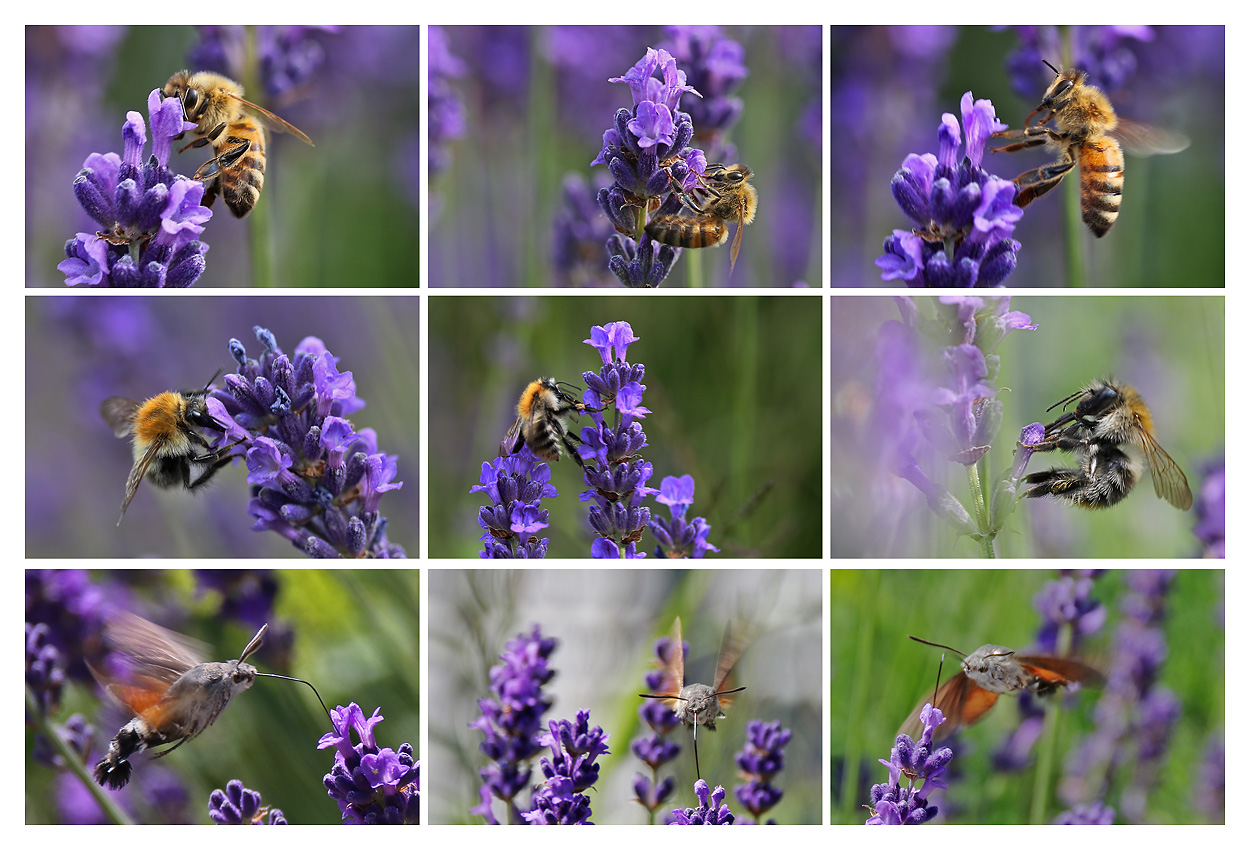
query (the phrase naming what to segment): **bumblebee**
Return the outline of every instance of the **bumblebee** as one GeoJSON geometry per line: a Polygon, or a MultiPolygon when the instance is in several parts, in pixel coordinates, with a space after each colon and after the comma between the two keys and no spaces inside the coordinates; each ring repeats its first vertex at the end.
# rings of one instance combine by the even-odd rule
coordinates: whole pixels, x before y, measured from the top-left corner
{"type": "Polygon", "coordinates": [[[1155,439],[1151,414],[1141,397],[1132,387],[1107,380],[1096,380],[1087,387],[1052,405],[1048,410],[1075,402],[1075,406],[1046,427],[1044,439],[1032,448],[1036,451],[1062,450],[1072,452],[1077,462],[1077,469],[1056,468],[1024,476],[1022,497],[1034,498],[1050,496],[1084,508],[1108,508],[1124,499],[1140,479],[1143,456],[1150,472],[1156,495],[1182,511],[1192,507],[1192,495],[1184,472],[1155,439]]]}
{"type": "Polygon", "coordinates": [[[163,488],[182,487],[192,491],[204,486],[219,469],[235,457],[230,451],[237,443],[214,449],[198,428],[225,432],[228,428],[209,413],[205,397],[220,372],[201,390],[183,392],[165,391],[141,403],[121,396],[110,397],[101,404],[100,414],[118,438],[131,438],[134,462],[126,483],[118,526],[141,481],[146,477],[156,486],[163,488]],[[205,468],[192,480],[192,466],[205,468]]]}
{"type": "Polygon", "coordinates": [[[565,427],[563,418],[571,413],[600,412],[603,408],[593,408],[579,402],[561,387],[554,378],[542,377],[530,383],[521,394],[516,407],[517,417],[500,444],[500,455],[505,458],[520,450],[523,445],[528,445],[534,455],[544,461],[559,461],[562,445],[579,465],[585,467],[573,442],[581,443],[580,439],[565,427]]]}

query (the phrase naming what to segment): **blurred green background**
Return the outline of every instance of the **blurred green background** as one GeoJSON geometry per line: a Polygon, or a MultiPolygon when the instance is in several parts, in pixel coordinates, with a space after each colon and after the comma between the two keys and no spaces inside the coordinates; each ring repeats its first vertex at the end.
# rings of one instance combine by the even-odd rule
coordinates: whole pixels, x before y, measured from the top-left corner
{"type": "MultiPolygon", "coordinates": [[[[1222,459],[1225,448],[1225,313],[1223,297],[1015,296],[1009,308],[1027,313],[1039,328],[1012,331],[997,350],[1001,362],[999,399],[1004,403],[1003,424],[989,456],[991,473],[1000,477],[1010,463],[1020,429],[1029,423],[1053,421],[1046,409],[1096,378],[1112,376],[1137,388],[1153,414],[1156,438],[1185,472],[1197,503],[1207,465],[1222,459]]],[[[887,469],[875,435],[866,427],[880,364],[875,342],[882,322],[899,319],[899,310],[889,298],[843,297],[832,301],[832,551],[836,557],[973,557],[978,551],[929,510],[919,490],[887,469]]],[[[1183,512],[1155,497],[1152,485],[1144,479],[1122,503],[1101,511],[1080,510],[1047,498],[1019,502],[994,544],[1000,557],[1194,557],[1203,550],[1192,534],[1196,511],[1183,512]]],[[[944,463],[925,471],[968,505],[968,483],[962,465],[944,463]]],[[[1028,472],[1070,465],[1071,454],[1054,452],[1033,455],[1028,472]]]]}
{"type": "MultiPolygon", "coordinates": [[[[888,771],[876,759],[888,758],[898,727],[917,704],[933,693],[942,651],[908,640],[908,633],[970,653],[989,642],[1025,652],[1032,646],[1041,621],[1032,604],[1033,597],[1055,573],[1018,570],[833,570],[830,599],[832,824],[864,823],[871,784],[888,781],[888,771]]],[[[1164,629],[1168,653],[1158,681],[1179,696],[1183,709],[1148,805],[1150,822],[1161,824],[1207,822],[1194,808],[1193,789],[1209,734],[1223,728],[1225,696],[1224,570],[1180,570],[1165,601],[1164,629]]],[[[1005,695],[985,717],[962,734],[963,748],[951,765],[951,786],[938,804],[944,812],[957,811],[948,822],[974,824],[1026,824],[1036,775],[1032,768],[1010,775],[993,770],[991,753],[1019,720],[1016,697],[1005,695]]],[[[1096,665],[1112,656],[1112,632],[1123,618],[1115,604],[1124,591],[1124,571],[1112,571],[1095,580],[1093,597],[1107,605],[1107,623],[1082,654],[1096,665]]],[[[1097,691],[1086,691],[1075,704],[1059,711],[1060,735],[1053,769],[1061,771],[1069,752],[1091,728],[1097,691]]],[[[947,652],[942,681],[958,672],[959,659],[947,652]]],[[[1063,808],[1055,804],[1053,780],[1047,822],[1063,808]]]]}
{"type": "MultiPolygon", "coordinates": [[[[196,287],[252,287],[258,285],[252,250],[260,216],[269,218],[267,285],[290,287],[414,287],[418,286],[420,27],[347,27],[311,34],[325,58],[310,79],[273,101],[243,79],[247,97],[304,131],[316,145],[312,148],[286,134],[270,134],[265,185],[256,210],[239,221],[219,202],[201,238],[210,245],[206,269],[196,287]]],[[[122,127],[128,111],[136,111],[148,122],[147,97],[174,73],[189,66],[189,51],[199,38],[195,27],[142,26],[134,27],[26,27],[26,285],[65,287],[63,274],[57,270],[67,238],[99,229],[76,201],[72,183],[89,153],[122,152],[122,127]]],[[[208,158],[203,148],[177,153],[169,161],[174,172],[190,175],[208,158]]]]}
{"type": "MultiPolygon", "coordinates": [[[[697,487],[690,516],[705,516],[712,529],[709,540],[722,550],[719,557],[819,557],[821,536],[820,399],[821,324],[817,299],[809,296],[637,298],[606,296],[522,298],[440,297],[430,300],[429,557],[474,557],[482,532],[475,517],[486,497],[468,490],[479,482],[481,464],[497,457],[499,442],[514,420],[516,399],[529,382],[542,375],[577,383],[583,371],[597,371],[603,363],[595,350],[584,344],[593,326],[627,320],[639,341],[628,347],[628,360],[646,365],[644,405],[653,412],[641,421],[649,443],[642,454],[656,469],[649,485],[658,488],[664,476],[693,475],[697,487]]],[[[553,465],[552,481],[561,495],[542,504],[550,512],[548,557],[587,557],[592,538],[578,493],[585,487],[576,464],[567,458],[553,465]]],[[[655,541],[648,533],[639,548],[651,552],[655,541]]],[[[651,501],[653,515],[668,509],[651,501]]]]}
{"type": "MultiPolygon", "coordinates": [[[[479,803],[480,769],[488,763],[478,747],[484,736],[466,725],[480,715],[476,700],[490,695],[488,670],[497,664],[507,642],[539,625],[543,636],[559,639],[548,666],[557,673],[543,691],[555,702],[543,720],[573,719],[579,710],[590,709],[590,723],[607,731],[610,754],[599,758],[600,776],[589,794],[596,824],[647,824],[647,811],[634,800],[633,777],[651,772],[631,751],[631,741],[651,733],[639,716],[645,674],[653,669],[655,640],[669,634],[675,616],[680,616],[687,645],[686,682],[708,682],[714,675],[722,634],[730,618],[744,623],[747,643],[734,675],[735,685],[744,686],[713,731],[699,728],[699,764],[704,781],[727,788],[726,802],[739,819],[747,816],[733,789],[742,782],[733,757],[743,748],[748,720],[778,721],[793,733],[774,783],[785,795],[766,816],[782,824],[818,824],[821,820],[821,605],[824,570],[609,570],[438,570],[429,573],[430,757],[439,790],[430,796],[429,823],[483,823],[468,810],[479,803]]],[[[672,808],[698,806],[692,787],[696,777],[690,730],[682,727],[668,734],[682,751],[659,772],[676,780],[670,804],[660,806],[657,824],[672,808]]],[[[530,796],[524,791],[517,800],[524,809],[530,796]]],[[[502,803],[495,801],[495,816],[502,817],[502,803]]]]}
{"type": "MultiPolygon", "coordinates": [[[[1043,27],[942,26],[832,26],[831,31],[831,128],[835,138],[829,176],[831,205],[831,273],[834,287],[900,286],[900,280],[884,281],[874,262],[892,231],[914,227],[892,196],[890,182],[908,154],[938,153],[938,127],[945,112],[960,116],[960,98],[970,90],[975,98],[992,100],[999,120],[1017,128],[1037,105],[1054,76],[1037,61],[1037,81],[1025,97],[1014,89],[1007,61],[1020,42],[1017,30],[1043,27]]],[[[1152,157],[1126,156],[1123,210],[1110,234],[1097,239],[1077,221],[1080,236],[1074,245],[1087,287],[1225,287],[1226,106],[1225,28],[1221,26],[1124,27],[1063,26],[1101,49],[1106,62],[1129,70],[1122,88],[1106,92],[1119,116],[1185,133],[1192,144],[1179,154],[1152,157]],[[1137,41],[1125,33],[1142,30],[1149,36],[1137,41]]],[[[1004,282],[1009,287],[1071,287],[1064,209],[1078,209],[1075,178],[1066,178],[1063,186],[1028,207],[1013,234],[1021,246],[1017,267],[1004,282]]],[[[988,154],[982,167],[1005,180],[1050,161],[1044,151],[988,154]]],[[[1062,66],[1064,56],[1046,56],[1053,65],[1062,66]]]]}
{"type": "MultiPolygon", "coordinates": [[[[312,682],[329,708],[356,702],[368,717],[379,706],[385,720],[375,728],[379,748],[411,743],[420,758],[418,662],[420,637],[418,572],[414,570],[293,570],[259,571],[208,571],[208,583],[277,581],[265,644],[249,661],[260,671],[294,676],[312,682]]],[[[333,750],[317,750],[318,738],[331,731],[330,722],[307,685],[259,677],[249,690],[237,695],[213,726],[169,756],[152,762],[139,755],[131,784],[113,795],[131,807],[138,823],[173,822],[208,824],[208,794],[235,778],[262,795],[264,804],[282,809],[291,824],[338,824],[341,818],[336,804],[326,793],[321,779],[333,766],[333,750]],[[146,778],[153,772],[172,771],[187,793],[180,817],[153,813],[146,778]]],[[[235,616],[222,616],[220,590],[206,588],[199,570],[100,570],[90,572],[100,594],[134,612],[210,644],[214,662],[236,658],[258,627],[235,616]]],[[[63,805],[81,813],[85,794],[77,777],[31,762],[32,734],[26,734],[25,818],[27,823],[67,823],[63,805]]],[[[103,755],[109,740],[129,717],[102,698],[92,684],[75,681],[66,688],[63,709],[52,719],[62,722],[74,711],[85,713],[96,728],[90,766],[103,755]]],[[[33,572],[27,571],[28,605],[33,572]]]]}

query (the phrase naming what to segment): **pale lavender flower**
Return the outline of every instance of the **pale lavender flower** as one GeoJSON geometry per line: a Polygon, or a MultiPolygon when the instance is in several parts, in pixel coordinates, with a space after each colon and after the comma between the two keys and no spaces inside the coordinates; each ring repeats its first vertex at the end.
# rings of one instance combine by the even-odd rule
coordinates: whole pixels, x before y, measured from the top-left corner
{"type": "Polygon", "coordinates": [[[668,506],[671,514],[670,518],[654,517],[648,525],[658,542],[655,557],[702,559],[707,551],[721,551],[707,540],[711,528],[703,517],[696,517],[687,522],[684,517],[686,510],[694,501],[694,480],[689,474],[679,477],[667,476],[663,479],[657,501],[668,506]]]}
{"type": "Polygon", "coordinates": [[[762,815],[779,803],[784,792],[773,784],[773,779],[784,767],[783,749],[792,738],[791,730],[782,728],[780,720],[767,723],[759,719],[752,719],[747,723],[745,747],[735,758],[740,771],[748,781],[735,787],[735,795],[757,823],[762,815]]]}
{"type": "MultiPolygon", "coordinates": [[[[653,822],[655,812],[671,795],[675,787],[674,777],[669,776],[659,779],[660,768],[680,755],[681,745],[670,737],[670,733],[682,725],[675,712],[658,700],[643,700],[637,711],[650,730],[650,735],[638,737],[631,742],[631,751],[651,769],[650,779],[640,773],[635,774],[633,786],[636,800],[648,811],[649,822],[653,822]]],[[[654,650],[662,668],[648,671],[644,676],[644,686],[647,693],[654,693],[660,688],[665,677],[663,666],[667,665],[670,653],[680,651],[684,658],[689,646],[684,641],[681,647],[674,647],[670,637],[664,636],[656,641],[654,650]]]]}

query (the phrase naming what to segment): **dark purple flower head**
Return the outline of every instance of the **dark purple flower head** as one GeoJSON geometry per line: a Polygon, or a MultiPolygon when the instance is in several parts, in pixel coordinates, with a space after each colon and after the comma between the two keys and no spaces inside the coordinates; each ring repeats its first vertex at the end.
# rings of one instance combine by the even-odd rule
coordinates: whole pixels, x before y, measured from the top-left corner
{"type": "Polygon", "coordinates": [[[719,548],[707,541],[711,528],[703,517],[696,517],[687,522],[684,516],[687,507],[694,502],[694,480],[689,474],[678,478],[668,475],[662,482],[657,501],[670,507],[671,518],[653,517],[649,525],[658,542],[656,556],[671,558],[702,558],[707,551],[720,552],[719,548]]]}
{"type": "Polygon", "coordinates": [[[784,767],[783,750],[793,736],[790,730],[782,728],[780,721],[769,723],[753,718],[747,723],[745,748],[735,756],[739,769],[748,782],[735,787],[735,793],[738,799],[757,822],[765,812],[774,807],[782,799],[783,791],[772,784],[773,779],[784,767]]]}
{"type": "Polygon", "coordinates": [[[153,137],[153,152],[145,162],[142,154],[148,130],[140,114],[132,111],[123,125],[123,155],[92,153],[74,181],[74,192],[80,203],[101,228],[95,233],[80,233],[65,245],[67,259],[57,265],[67,275],[66,284],[93,287],[186,287],[192,285],[204,270],[207,245],[197,239],[213,213],[201,204],[205,184],[170,172],[168,164],[173,138],[196,125],[184,120],[182,106],[176,99],[163,99],[158,88],[149,95],[148,107],[153,137]]]}
{"type": "Polygon", "coordinates": [[[484,493],[493,503],[478,509],[478,524],[485,531],[479,539],[485,544],[479,558],[545,558],[548,538],[539,539],[534,535],[548,525],[548,511],[541,506],[542,499],[558,497],[557,489],[550,483],[551,471],[549,464],[535,457],[527,444],[518,453],[482,464],[479,482],[469,491],[484,493]]]}
{"type": "Polygon", "coordinates": [[[1014,205],[1015,183],[987,173],[981,166],[986,141],[995,131],[1007,128],[997,120],[990,100],[976,100],[969,91],[962,97],[961,106],[965,139],[965,156],[959,158],[960,128],[953,114],[945,114],[938,128],[939,154],[908,155],[892,181],[892,192],[901,209],[914,222],[913,230],[897,230],[884,243],[885,254],[876,261],[884,280],[902,279],[911,287],[998,287],[1015,266],[1019,244],[1010,237],[1023,211],[1014,205]]]}
{"type": "Polygon", "coordinates": [[[734,823],[735,817],[724,800],[725,788],[718,786],[710,792],[707,783],[699,778],[694,785],[694,790],[700,804],[697,808],[673,809],[675,819],[671,825],[730,825],[734,823]]]}
{"type": "Polygon", "coordinates": [[[210,816],[214,823],[228,825],[288,825],[282,810],[261,805],[261,794],[246,788],[239,780],[229,780],[225,791],[218,789],[211,793],[208,807],[210,816]]]}
{"type": "Polygon", "coordinates": [[[344,822],[352,824],[414,824],[418,822],[418,780],[420,763],[415,759],[411,743],[402,743],[397,751],[389,747],[378,748],[374,728],[384,719],[378,707],[368,719],[354,701],[346,707],[339,706],[330,712],[335,731],[323,735],[318,744],[318,749],[335,748],[334,767],[322,778],[328,794],[338,805],[344,822]],[[360,743],[352,745],[352,732],[360,743]]]}
{"type": "Polygon", "coordinates": [[[556,674],[548,665],[548,659],[558,643],[554,638],[544,638],[536,624],[529,635],[522,634],[508,643],[500,657],[503,663],[490,669],[491,697],[477,701],[483,715],[469,724],[485,736],[479,748],[491,761],[480,771],[483,781],[480,792],[481,803],[470,811],[486,818],[488,823],[497,823],[491,808],[492,799],[504,800],[508,810],[508,823],[520,823],[521,815],[513,799],[530,784],[531,761],[542,749],[542,717],[551,704],[541,689],[556,674]]]}
{"type": "Polygon", "coordinates": [[[940,710],[927,703],[919,713],[924,730],[918,742],[903,734],[898,735],[888,761],[883,759],[878,760],[889,769],[889,782],[873,785],[870,791],[870,805],[873,815],[866,821],[866,825],[920,824],[932,819],[938,812],[938,807],[929,805],[925,792],[930,788],[941,789],[947,787],[943,778],[954,753],[948,746],[932,751],[933,732],[946,719],[940,710]],[[907,781],[905,787],[900,781],[905,777],[907,781]]]}
{"type": "Polygon", "coordinates": [[[1203,471],[1195,511],[1198,519],[1193,532],[1203,546],[1203,556],[1210,558],[1225,558],[1225,505],[1226,493],[1224,460],[1221,456],[1217,461],[1209,463],[1203,471]]]}
{"type": "Polygon", "coordinates": [[[530,810],[522,815],[527,823],[548,825],[563,824],[591,824],[589,799],[583,792],[591,787],[599,777],[599,767],[594,761],[601,755],[609,754],[607,743],[608,737],[599,726],[589,728],[589,710],[578,711],[576,723],[565,720],[549,722],[549,732],[540,735],[540,743],[551,748],[551,758],[542,758],[540,766],[545,779],[532,798],[530,810]]]}
{"type": "Polygon", "coordinates": [[[220,444],[237,446],[236,452],[245,458],[254,493],[247,511],[255,519],[254,530],[274,530],[310,556],[334,558],[403,558],[404,550],[386,539],[387,519],[378,512],[383,494],[404,485],[394,481],[398,459],[378,451],[377,434],[371,429],[355,430],[347,416],[365,407],[356,394],[352,372],[339,372],[336,359],[316,337],[306,337],[288,358],[269,331],[258,326],[254,329],[265,350],[258,360],[248,358],[242,342],[231,339],[229,349],[240,368],[224,377],[224,386],[210,392],[207,402],[211,415],[226,428],[220,444]]]}
{"type": "Polygon", "coordinates": [[[690,191],[697,185],[698,175],[705,170],[708,162],[702,150],[690,146],[695,131],[690,116],[678,109],[683,93],[699,94],[686,83],[686,77],[668,51],[651,49],[625,75],[609,80],[630,86],[633,108],[618,108],[611,127],[604,133],[602,149],[591,165],[605,165],[615,182],[598,192],[597,202],[617,232],[607,241],[608,267],[626,287],[657,287],[667,275],[680,250],[654,243],[644,232],[648,215],[675,214],[681,206],[674,190],[690,191]],[[651,200],[669,195],[664,204],[651,200]]]}

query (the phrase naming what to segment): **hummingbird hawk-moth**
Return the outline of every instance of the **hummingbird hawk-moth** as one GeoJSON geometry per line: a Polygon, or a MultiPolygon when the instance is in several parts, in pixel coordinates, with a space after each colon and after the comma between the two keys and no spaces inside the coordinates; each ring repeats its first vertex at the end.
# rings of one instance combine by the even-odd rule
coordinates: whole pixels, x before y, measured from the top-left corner
{"type": "Polygon", "coordinates": [[[152,756],[161,758],[197,736],[214,723],[236,694],[249,689],[258,675],[301,682],[317,689],[304,680],[259,671],[245,660],[260,648],[269,625],[264,624],[236,659],[223,662],[205,662],[200,659],[200,648],[189,639],[129,613],[111,619],[105,630],[105,645],[118,655],[123,668],[115,675],[106,673],[89,664],[92,673],[112,698],[135,715],[115,734],[104,757],[95,765],[94,776],[99,785],[118,790],[127,784],[133,771],[130,759],[144,749],[172,743],[171,747],[152,756]]]}
{"type": "Polygon", "coordinates": [[[728,623],[722,638],[713,687],[698,683],[685,684],[684,661],[680,616],[673,624],[667,656],[662,665],[663,677],[658,694],[639,694],[641,698],[660,699],[670,706],[682,724],[691,728],[697,778],[701,778],[697,750],[697,729],[700,724],[714,732],[716,728],[716,721],[726,716],[721,709],[730,705],[729,695],[745,690],[745,686],[733,688],[728,687],[732,671],[745,647],[740,628],[736,629],[728,623]]]}
{"type": "MultiPolygon", "coordinates": [[[[1060,688],[1078,684],[1089,687],[1101,687],[1106,680],[1099,671],[1075,659],[1019,654],[1009,648],[998,645],[985,645],[966,655],[952,648],[908,635],[913,640],[957,653],[961,658],[961,671],[939,687],[931,703],[949,719],[934,731],[934,742],[976,722],[992,708],[1001,694],[1027,690],[1044,697],[1060,688]]],[[[919,715],[927,699],[915,708],[898,732],[918,740],[923,730],[919,715]]]]}

